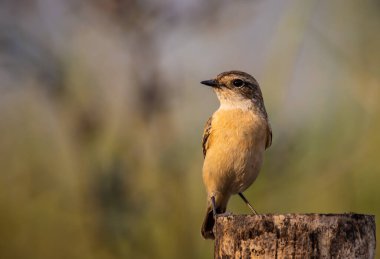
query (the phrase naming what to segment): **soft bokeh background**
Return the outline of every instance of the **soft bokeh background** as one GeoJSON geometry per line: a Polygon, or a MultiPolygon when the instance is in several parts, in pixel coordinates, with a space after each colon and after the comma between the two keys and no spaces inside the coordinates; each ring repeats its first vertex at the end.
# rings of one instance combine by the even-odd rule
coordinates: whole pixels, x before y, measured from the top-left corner
{"type": "MultiPolygon", "coordinates": [[[[211,78],[223,71],[237,69],[253,74],[261,84],[274,135],[273,145],[267,152],[261,175],[246,194],[259,212],[275,213],[298,212],[354,212],[380,215],[380,1],[368,0],[323,1],[313,0],[202,1],[100,0],[2,0],[0,7],[0,258],[212,258],[213,243],[200,238],[200,227],[206,203],[201,174],[202,161],[201,140],[204,123],[218,106],[217,99],[210,89],[200,86],[199,81],[211,78]]],[[[235,196],[228,207],[235,213],[250,213],[244,204],[235,196]]]]}

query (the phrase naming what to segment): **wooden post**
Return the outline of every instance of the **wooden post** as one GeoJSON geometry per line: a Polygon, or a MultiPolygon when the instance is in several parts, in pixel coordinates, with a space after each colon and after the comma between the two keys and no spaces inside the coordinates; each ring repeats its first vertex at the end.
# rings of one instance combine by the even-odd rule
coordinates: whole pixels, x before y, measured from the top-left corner
{"type": "Polygon", "coordinates": [[[375,234],[375,218],[373,215],[351,214],[286,214],[282,215],[262,214],[260,215],[223,215],[217,216],[216,223],[214,228],[215,234],[215,258],[356,258],[375,258],[376,239],[375,234]]]}

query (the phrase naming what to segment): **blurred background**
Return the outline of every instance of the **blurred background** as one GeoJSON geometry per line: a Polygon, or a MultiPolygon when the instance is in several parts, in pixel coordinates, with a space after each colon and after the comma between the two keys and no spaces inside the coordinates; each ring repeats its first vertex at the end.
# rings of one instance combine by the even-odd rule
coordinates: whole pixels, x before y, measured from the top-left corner
{"type": "MultiPolygon", "coordinates": [[[[211,79],[221,72],[234,69],[243,70],[255,76],[261,85],[273,130],[273,146],[267,150],[262,173],[246,195],[260,213],[330,213],[353,212],[379,215],[380,209],[380,47],[380,2],[373,0],[360,1],[274,0],[153,1],[149,0],[2,0],[0,7],[0,258],[212,258],[214,243],[201,239],[200,228],[205,211],[206,197],[201,176],[202,162],[201,139],[205,122],[218,106],[216,96],[210,89],[199,84],[201,80],[211,79]]],[[[234,196],[230,202],[228,210],[238,214],[250,213],[244,203],[234,196]]]]}

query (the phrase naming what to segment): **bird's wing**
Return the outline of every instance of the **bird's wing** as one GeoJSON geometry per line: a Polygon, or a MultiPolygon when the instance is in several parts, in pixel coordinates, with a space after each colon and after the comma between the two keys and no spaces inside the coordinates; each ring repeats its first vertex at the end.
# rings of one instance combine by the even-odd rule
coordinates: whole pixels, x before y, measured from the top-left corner
{"type": "Polygon", "coordinates": [[[267,136],[266,143],[266,147],[265,147],[266,149],[270,147],[272,143],[272,131],[271,126],[268,121],[267,126],[267,136]]]}
{"type": "Polygon", "coordinates": [[[205,157],[207,152],[208,146],[208,139],[210,135],[211,131],[211,129],[212,115],[207,121],[204,130],[202,143],[203,153],[204,157],[205,157]]]}

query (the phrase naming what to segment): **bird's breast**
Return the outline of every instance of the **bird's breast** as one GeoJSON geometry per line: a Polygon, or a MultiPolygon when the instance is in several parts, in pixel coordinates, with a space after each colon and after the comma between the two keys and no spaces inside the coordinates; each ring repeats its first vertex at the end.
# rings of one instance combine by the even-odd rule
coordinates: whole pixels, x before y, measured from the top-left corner
{"type": "Polygon", "coordinates": [[[266,132],[267,122],[265,119],[251,111],[246,111],[239,109],[232,110],[218,110],[213,116],[211,130],[212,143],[216,146],[224,146],[229,149],[238,150],[243,152],[252,149],[265,149],[266,132]]]}
{"type": "Polygon", "coordinates": [[[208,141],[208,149],[204,163],[203,172],[205,181],[215,181],[216,188],[228,189],[232,192],[236,193],[244,190],[256,179],[262,163],[264,150],[265,150],[267,120],[249,110],[234,109],[232,110],[219,110],[215,112],[212,118],[211,132],[208,141]]]}

